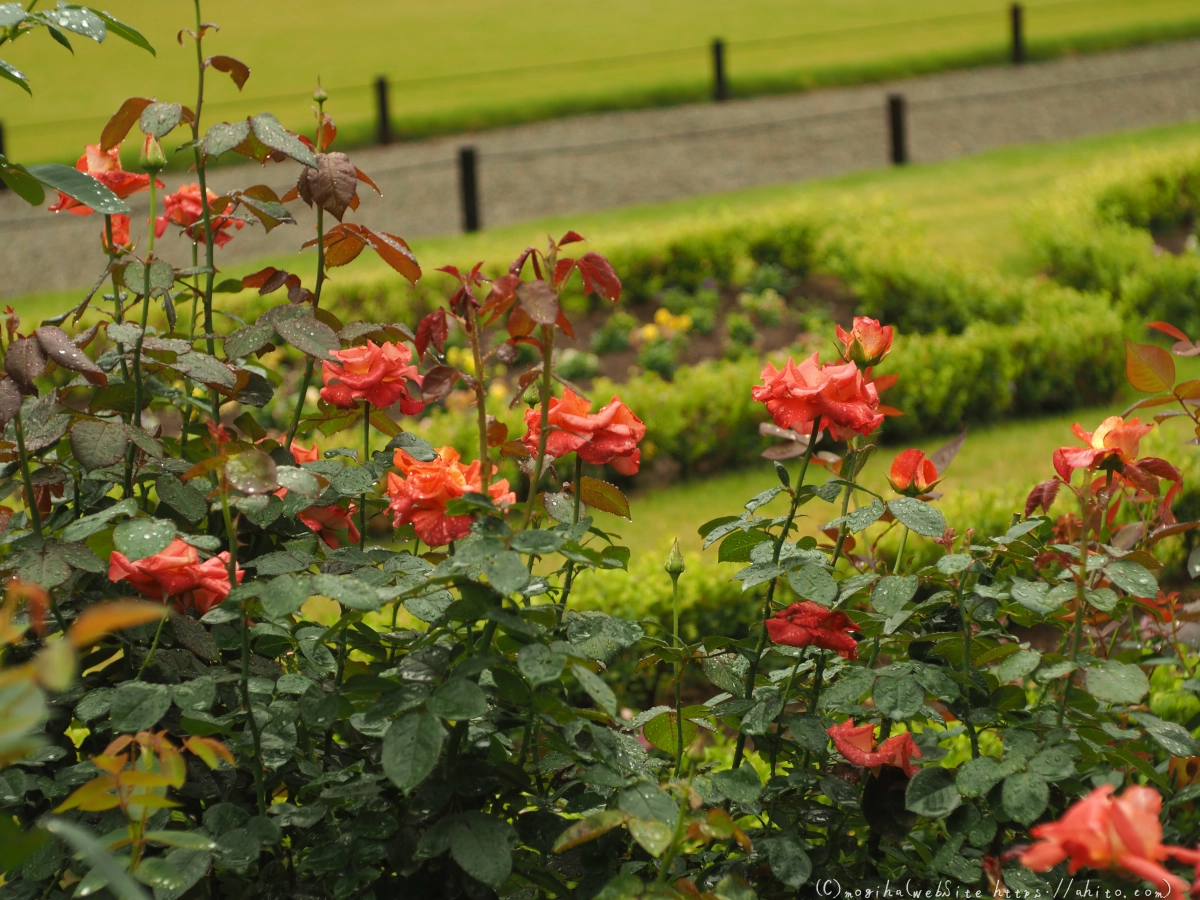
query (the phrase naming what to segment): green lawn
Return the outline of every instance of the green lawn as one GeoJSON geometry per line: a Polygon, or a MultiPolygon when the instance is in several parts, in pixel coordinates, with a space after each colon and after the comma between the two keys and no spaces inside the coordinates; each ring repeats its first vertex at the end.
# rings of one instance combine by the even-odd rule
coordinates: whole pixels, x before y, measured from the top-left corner
{"type": "MultiPolygon", "coordinates": [[[[734,94],[794,90],[821,84],[845,83],[1003,61],[1008,51],[1008,0],[751,0],[661,0],[534,4],[526,0],[445,0],[439,4],[369,0],[342,9],[309,2],[278,4],[205,0],[202,17],[223,27],[206,41],[206,52],[240,57],[254,72],[242,97],[220,73],[213,73],[207,121],[271,109],[292,127],[308,128],[311,89],[319,76],[331,95],[330,110],[349,138],[367,139],[373,130],[373,78],[382,74],[392,79],[392,116],[402,133],[427,134],[590,110],[700,100],[710,94],[709,42],[718,35],[728,42],[727,68],[734,94]]],[[[9,156],[25,162],[73,159],[84,142],[96,140],[105,119],[129,95],[195,102],[193,51],[174,40],[179,29],[193,26],[191,4],[108,0],[106,9],[143,31],[158,50],[157,58],[112,38],[104,47],[73,36],[74,59],[43,32],[3,48],[2,57],[32,77],[33,99],[8,84],[0,85],[9,156]]],[[[1029,54],[1035,58],[1200,33],[1200,12],[1192,0],[1025,0],[1029,54]]]]}

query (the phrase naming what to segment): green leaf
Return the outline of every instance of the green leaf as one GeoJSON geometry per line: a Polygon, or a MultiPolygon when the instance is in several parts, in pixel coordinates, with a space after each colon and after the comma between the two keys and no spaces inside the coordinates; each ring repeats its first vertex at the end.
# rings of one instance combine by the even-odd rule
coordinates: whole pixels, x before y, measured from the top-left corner
{"type": "Polygon", "coordinates": [[[426,703],[427,711],[450,720],[467,720],[477,718],[485,714],[487,710],[486,696],[478,685],[466,678],[452,678],[438,687],[426,703]]]}
{"type": "Polygon", "coordinates": [[[140,117],[139,126],[143,133],[161,139],[178,125],[182,117],[182,108],[180,104],[167,102],[155,102],[147,106],[142,112],[140,117]]]}
{"type": "Polygon", "coordinates": [[[888,501],[888,508],[899,522],[918,534],[930,537],[942,537],[946,526],[945,519],[940,511],[928,504],[914,498],[902,497],[888,501]]]}
{"type": "MultiPolygon", "coordinates": [[[[643,735],[652,745],[674,758],[678,752],[677,741],[678,734],[675,710],[669,710],[658,715],[645,724],[642,729],[643,735]]],[[[699,728],[695,723],[685,719],[683,723],[683,742],[685,747],[691,744],[699,733],[699,728]]]]}
{"type": "Polygon", "coordinates": [[[1004,659],[997,670],[997,677],[1001,683],[1023,679],[1034,671],[1040,663],[1042,656],[1038,650],[1028,649],[1030,650],[1020,650],[1004,659]]]}
{"type": "Polygon", "coordinates": [[[379,609],[381,605],[378,591],[367,583],[351,576],[318,575],[312,579],[311,588],[313,593],[328,597],[351,609],[366,611],[374,611],[379,609]]]}
{"type": "Polygon", "coordinates": [[[739,654],[732,653],[710,656],[704,656],[701,662],[704,673],[715,686],[737,697],[744,696],[746,675],[750,663],[739,654]]]}
{"type": "MultiPolygon", "coordinates": [[[[0,78],[12,82],[24,90],[28,94],[32,94],[31,90],[28,84],[27,77],[23,72],[0,58],[0,78]]],[[[39,178],[40,181],[44,180],[39,178]]]]}
{"type": "Polygon", "coordinates": [[[1063,746],[1054,746],[1042,751],[1029,762],[1029,768],[1047,779],[1054,780],[1060,780],[1072,777],[1076,774],[1076,768],[1071,753],[1063,746]]]}
{"type": "Polygon", "coordinates": [[[808,881],[812,873],[812,864],[797,836],[785,833],[770,838],[765,841],[771,871],[780,882],[794,890],[799,889],[808,881]]]}
{"type": "Polygon", "coordinates": [[[423,711],[409,713],[392,723],[383,738],[381,756],[382,768],[389,779],[407,795],[419,785],[436,765],[446,733],[438,718],[430,712],[423,711]]]}
{"type": "Polygon", "coordinates": [[[796,593],[805,599],[830,607],[837,598],[838,586],[829,571],[821,565],[815,564],[790,570],[787,575],[788,582],[796,593]]]}
{"type": "Polygon", "coordinates": [[[618,651],[634,644],[644,636],[644,630],[636,623],[612,617],[600,612],[590,611],[580,614],[569,611],[566,617],[568,637],[573,651],[577,655],[607,663],[611,661],[618,651]]]}
{"type": "Polygon", "coordinates": [[[1014,774],[1005,779],[1002,791],[1002,802],[1004,810],[1009,816],[1027,827],[1044,812],[1049,800],[1049,788],[1044,778],[1035,772],[1027,771],[1014,774]]]}
{"type": "Polygon", "coordinates": [[[0,5],[0,28],[6,28],[18,24],[27,18],[28,14],[21,3],[17,2],[7,2],[0,5]]]}
{"type": "Polygon", "coordinates": [[[1086,598],[1089,604],[1095,608],[1107,613],[1111,613],[1115,609],[1119,599],[1116,593],[1111,588],[1101,588],[1093,590],[1086,590],[1086,598]]]}
{"type": "Polygon", "coordinates": [[[580,499],[586,506],[630,520],[632,519],[628,500],[620,490],[610,483],[587,476],[582,476],[580,484],[580,499]]]}
{"type": "Polygon", "coordinates": [[[110,712],[113,733],[133,733],[149,729],[158,722],[171,706],[171,690],[165,685],[142,682],[130,681],[121,683],[115,690],[112,700],[110,712]]]}
{"type": "Polygon", "coordinates": [[[224,466],[225,477],[234,488],[249,495],[258,495],[271,493],[278,489],[277,468],[270,456],[257,449],[250,448],[229,459],[224,466]]]}
{"type": "Polygon", "coordinates": [[[1150,691],[1150,683],[1144,672],[1136,665],[1122,663],[1112,660],[1104,660],[1094,666],[1090,666],[1085,669],[1087,690],[1093,697],[1110,703],[1131,704],[1137,703],[1150,691]]]}
{"type": "Polygon", "coordinates": [[[156,554],[167,548],[177,535],[177,530],[175,524],[166,520],[137,518],[128,520],[119,524],[113,531],[114,547],[131,561],[139,560],[156,554]]]}
{"type": "Polygon", "coordinates": [[[919,582],[918,577],[914,575],[906,576],[889,575],[882,578],[876,583],[871,596],[871,604],[874,610],[883,615],[890,616],[900,611],[915,595],[919,582]]]}
{"type": "Polygon", "coordinates": [[[517,659],[519,668],[532,687],[557,682],[567,661],[566,654],[554,651],[545,645],[537,644],[529,644],[520,649],[517,659]]]}
{"type": "Polygon", "coordinates": [[[163,857],[152,857],[144,857],[133,871],[134,878],[153,888],[167,890],[176,890],[184,884],[183,876],[163,857]]]}
{"type": "Polygon", "coordinates": [[[907,810],[928,818],[943,818],[955,810],[961,803],[961,796],[955,786],[954,776],[949,770],[938,767],[930,767],[919,770],[909,783],[906,790],[905,801],[907,810]]]}
{"type": "Polygon", "coordinates": [[[305,354],[321,360],[331,360],[330,351],[342,349],[339,337],[329,326],[310,315],[301,315],[278,320],[274,324],[275,330],[283,340],[296,349],[305,354]]]}
{"type": "MultiPolygon", "coordinates": [[[[244,120],[234,123],[218,123],[211,125],[201,141],[201,149],[205,156],[217,158],[242,144],[250,135],[250,123],[244,120]]],[[[235,354],[226,352],[230,357],[235,354]]]]}
{"type": "Polygon", "coordinates": [[[764,532],[752,529],[748,531],[735,531],[731,533],[721,542],[718,553],[718,562],[750,562],[750,551],[760,543],[771,540],[771,536],[764,532]]]}
{"type": "Polygon", "coordinates": [[[604,710],[611,717],[615,718],[617,710],[615,695],[605,682],[597,675],[581,665],[575,663],[572,667],[572,671],[579,683],[600,708],[604,710]]]}
{"type": "Polygon", "coordinates": [[[471,877],[494,889],[500,889],[509,878],[512,868],[511,845],[512,829],[505,821],[475,811],[462,814],[456,818],[449,832],[450,853],[455,862],[471,877]]]}
{"type": "Polygon", "coordinates": [[[129,431],[125,423],[106,421],[83,419],[72,425],[69,441],[73,455],[87,472],[114,465],[125,459],[129,443],[129,431]]]}
{"type": "Polygon", "coordinates": [[[191,680],[175,686],[173,693],[173,701],[178,708],[187,711],[208,711],[216,700],[216,684],[213,678],[205,676],[191,680]]]}
{"type": "MultiPolygon", "coordinates": [[[[847,515],[844,521],[848,531],[857,534],[876,522],[885,513],[885,506],[876,498],[872,498],[871,504],[857,509],[847,515]]],[[[840,525],[843,521],[839,519],[830,524],[840,525]]]]}
{"type": "Polygon", "coordinates": [[[307,166],[316,167],[316,156],[293,134],[285,129],[271,113],[262,113],[251,119],[250,126],[256,138],[265,146],[278,151],[307,166]]]}
{"type": "Polygon", "coordinates": [[[121,516],[137,515],[138,510],[137,501],[133,498],[127,498],[101,511],[82,518],[68,525],[62,534],[62,540],[67,541],[81,541],[104,528],[111,519],[121,516]]]}
{"type": "Polygon", "coordinates": [[[208,506],[205,496],[190,483],[186,484],[169,473],[161,476],[156,480],[155,485],[160,500],[183,517],[189,523],[195,525],[204,519],[208,511],[208,506]]]}
{"type": "Polygon", "coordinates": [[[154,48],[138,31],[104,11],[98,10],[93,10],[105,23],[110,33],[151,53],[151,55],[156,55],[154,48]]]}
{"type": "Polygon", "coordinates": [[[1158,584],[1153,574],[1141,564],[1125,559],[1111,561],[1105,568],[1105,573],[1112,582],[1128,593],[1139,598],[1150,599],[1156,598],[1158,594],[1158,584]]]}
{"type": "Polygon", "coordinates": [[[60,2],[55,10],[47,12],[43,14],[46,20],[56,26],[89,38],[99,43],[105,38],[107,31],[104,20],[92,10],[88,8],[70,5],[60,2]]]}
{"type": "Polygon", "coordinates": [[[936,564],[938,571],[947,575],[951,575],[959,573],[965,570],[971,565],[972,559],[970,555],[966,554],[947,554],[939,559],[936,564]]]}
{"type": "Polygon", "coordinates": [[[756,802],[762,792],[762,784],[756,771],[748,762],[744,762],[739,769],[724,770],[713,773],[711,779],[714,785],[725,797],[734,802],[748,805],[756,802]]]}
{"type": "Polygon", "coordinates": [[[667,823],[657,820],[645,820],[638,818],[631,818],[627,824],[630,834],[638,844],[657,860],[672,842],[673,830],[667,823]]]}
{"type": "Polygon", "coordinates": [[[1012,599],[1027,609],[1046,617],[1056,611],[1075,594],[1075,586],[1068,584],[1053,587],[1043,582],[1028,582],[1015,577],[1012,582],[1011,593],[1012,599]]]}
{"type": "MultiPolygon", "coordinates": [[[[149,286],[150,296],[161,296],[170,290],[174,282],[175,272],[171,265],[163,260],[157,259],[151,262],[149,269],[149,286]]],[[[147,270],[145,265],[135,259],[129,263],[125,269],[122,278],[125,287],[138,296],[145,296],[147,270]]]]}
{"type": "Polygon", "coordinates": [[[876,679],[873,689],[872,695],[876,708],[886,717],[896,721],[906,721],[919,713],[925,701],[925,689],[912,678],[902,678],[890,676],[881,676],[876,679]]]}
{"type": "Polygon", "coordinates": [[[743,714],[739,730],[744,733],[752,735],[760,735],[768,733],[771,725],[774,720],[782,711],[786,701],[780,694],[777,688],[771,687],[763,687],[755,690],[753,698],[755,704],[743,714]]]}
{"type": "Polygon", "coordinates": [[[193,850],[213,850],[218,846],[208,835],[197,832],[174,830],[147,831],[143,837],[150,842],[193,850]]]}
{"type": "Polygon", "coordinates": [[[44,202],[45,194],[42,184],[27,171],[24,166],[8,163],[0,156],[0,179],[19,196],[32,206],[39,206],[44,202]]]}
{"type": "Polygon", "coordinates": [[[660,820],[672,826],[676,825],[678,814],[678,805],[669,794],[661,790],[656,783],[641,782],[633,786],[626,788],[620,792],[618,803],[620,809],[631,816],[644,820],[660,820]]]}
{"type": "Polygon", "coordinates": [[[848,667],[841,670],[833,684],[825,689],[820,696],[820,707],[832,708],[857,704],[858,700],[871,689],[875,678],[874,671],[863,667],[848,667]]]}
{"type": "Polygon", "coordinates": [[[556,839],[553,848],[554,853],[561,853],[587,842],[593,840],[622,825],[628,820],[629,815],[619,810],[608,809],[592,814],[573,824],[556,839]]]}
{"type": "Polygon", "coordinates": [[[501,594],[505,596],[523,590],[530,583],[530,573],[516,551],[504,551],[497,556],[489,557],[484,564],[484,571],[490,584],[501,594]]]}
{"type": "MultiPolygon", "coordinates": [[[[28,166],[26,171],[40,182],[65,194],[97,212],[104,214],[130,214],[130,208],[111,191],[96,179],[72,167],[49,163],[28,166]]],[[[4,65],[0,62],[0,75],[4,74],[4,65]]]]}
{"type": "Polygon", "coordinates": [[[148,900],[146,893],[131,879],[124,865],[111,855],[103,843],[91,835],[89,831],[63,818],[47,816],[38,821],[40,826],[69,845],[77,856],[81,856],[89,868],[99,870],[106,883],[106,888],[120,900],[148,900]]]}
{"type": "Polygon", "coordinates": [[[1004,773],[997,761],[990,757],[982,757],[969,760],[961,766],[955,780],[955,785],[960,795],[967,798],[983,796],[1002,778],[1004,773]]]}
{"type": "Polygon", "coordinates": [[[223,346],[226,357],[230,360],[247,357],[271,343],[275,335],[275,330],[273,325],[265,323],[257,323],[240,328],[225,338],[223,346]]]}
{"type": "Polygon", "coordinates": [[[823,756],[827,751],[829,739],[827,732],[827,725],[816,716],[807,713],[784,716],[784,721],[795,742],[805,749],[823,756]]]}
{"type": "Polygon", "coordinates": [[[260,597],[264,612],[269,618],[277,620],[296,613],[313,593],[309,579],[303,576],[298,577],[290,574],[285,574],[272,579],[264,588],[260,597]]]}
{"type": "Polygon", "coordinates": [[[1161,747],[1173,756],[1186,757],[1200,755],[1200,747],[1187,729],[1177,723],[1166,721],[1147,713],[1133,712],[1133,717],[1161,747]]]}

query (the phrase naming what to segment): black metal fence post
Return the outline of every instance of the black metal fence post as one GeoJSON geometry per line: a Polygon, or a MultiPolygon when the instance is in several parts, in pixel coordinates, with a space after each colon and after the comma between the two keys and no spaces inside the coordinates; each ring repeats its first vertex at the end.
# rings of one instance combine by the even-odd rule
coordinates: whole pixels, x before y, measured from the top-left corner
{"type": "Polygon", "coordinates": [[[386,145],[390,143],[392,139],[390,120],[388,89],[388,83],[385,76],[378,76],[375,82],[375,86],[377,105],[377,143],[386,145]]]}
{"type": "Polygon", "coordinates": [[[908,162],[907,138],[906,133],[906,105],[904,96],[900,94],[889,94],[888,99],[888,116],[891,151],[891,162],[896,165],[902,165],[908,162]]]}
{"type": "Polygon", "coordinates": [[[725,70],[725,58],[724,54],[725,46],[723,39],[713,39],[712,48],[713,78],[713,99],[718,102],[727,100],[729,96],[725,70]]]}
{"type": "Polygon", "coordinates": [[[477,156],[475,148],[470,146],[464,146],[459,148],[459,181],[464,233],[473,233],[480,230],[480,221],[478,195],[477,156]]]}
{"type": "Polygon", "coordinates": [[[1011,61],[1015,66],[1024,63],[1026,59],[1023,23],[1023,6],[1019,3],[1012,3],[1011,8],[1011,61]]]}

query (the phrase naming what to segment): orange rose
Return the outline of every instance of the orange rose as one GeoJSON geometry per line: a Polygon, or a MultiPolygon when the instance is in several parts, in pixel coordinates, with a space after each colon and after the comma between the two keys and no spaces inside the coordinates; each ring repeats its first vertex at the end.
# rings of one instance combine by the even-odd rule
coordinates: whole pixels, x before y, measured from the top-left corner
{"type": "Polygon", "coordinates": [[[882,423],[884,416],[878,412],[879,398],[876,386],[867,381],[854,363],[819,365],[819,354],[815,353],[797,366],[790,358],[782,372],[769,363],[762,371],[763,385],[752,388],[752,398],[765,404],[777,425],[782,428],[791,428],[801,433],[811,430],[813,422],[819,420],[821,429],[829,429],[835,439],[844,440],[855,434],[869,434],[882,423]]]}
{"type": "MultiPolygon", "coordinates": [[[[101,150],[99,145],[87,145],[84,153],[76,163],[76,169],[91,176],[99,181],[119,198],[125,199],[135,193],[149,188],[149,175],[127,172],[122,169],[119,157],[119,147],[115,147],[106,152],[101,150]]],[[[76,215],[89,215],[94,211],[80,202],[59,192],[59,202],[47,208],[50,212],[68,211],[76,215]]],[[[165,187],[162,183],[156,180],[156,186],[165,187]]]]}
{"type": "Polygon", "coordinates": [[[293,457],[297,465],[308,462],[315,462],[320,460],[320,453],[315,443],[311,449],[305,449],[297,442],[293,441],[290,448],[293,457]]]}
{"type": "Polygon", "coordinates": [[[1064,481],[1070,481],[1073,470],[1112,466],[1118,471],[1137,456],[1140,440],[1153,428],[1153,424],[1142,425],[1136,417],[1127,422],[1121,416],[1110,416],[1104,420],[1094,433],[1085,432],[1077,422],[1072,427],[1073,433],[1088,446],[1083,448],[1075,447],[1063,447],[1056,450],[1053,456],[1054,467],[1064,481]]]}
{"type": "Polygon", "coordinates": [[[1189,888],[1186,882],[1160,864],[1169,857],[1193,865],[1200,864],[1200,851],[1162,844],[1161,797],[1154,789],[1137,785],[1129,786],[1119,798],[1112,796],[1114,789],[1111,785],[1102,785],[1071,807],[1059,821],[1035,826],[1030,833],[1039,840],[1019,856],[1021,864],[1036,871],[1046,871],[1064,860],[1069,860],[1068,871],[1072,875],[1084,867],[1106,870],[1123,870],[1156,885],[1166,884],[1170,897],[1185,897],[1189,888]]]}
{"type": "Polygon", "coordinates": [[[843,359],[865,367],[877,365],[890,351],[893,340],[893,326],[881,326],[877,320],[866,317],[854,317],[851,332],[845,332],[839,324],[836,328],[837,337],[844,344],[843,359]]]}
{"type": "Polygon", "coordinates": [[[857,643],[848,632],[860,630],[843,612],[831,610],[815,602],[806,601],[793,603],[765,621],[765,625],[772,642],[799,648],[813,646],[834,651],[848,660],[857,659],[857,643]]]}
{"type": "MultiPolygon", "coordinates": [[[[391,471],[388,475],[388,494],[395,527],[412,522],[419,538],[431,547],[441,546],[464,537],[469,533],[472,520],[470,515],[449,516],[446,512],[447,503],[468,493],[478,493],[482,491],[481,466],[479,460],[466,467],[459,460],[459,454],[451,446],[438,449],[438,457],[430,462],[419,462],[400,449],[395,450],[394,463],[404,473],[402,477],[391,471]]],[[[497,504],[506,505],[515,502],[515,493],[511,492],[506,478],[490,484],[489,494],[497,504]]]]}
{"type": "MultiPolygon", "coordinates": [[[[178,191],[163,198],[164,208],[164,216],[156,218],[155,233],[157,238],[162,236],[169,222],[183,227],[191,240],[197,242],[204,240],[203,227],[193,227],[202,219],[203,207],[200,198],[200,188],[196,182],[181,187],[178,191]]],[[[245,223],[241,220],[225,216],[210,215],[214,244],[222,247],[232,239],[232,235],[227,232],[232,225],[238,230],[242,229],[245,223]]],[[[207,200],[210,205],[218,196],[211,190],[206,191],[207,200]]]]}
{"type": "MultiPolygon", "coordinates": [[[[224,552],[201,563],[196,548],[177,538],[157,554],[135,561],[114,550],[110,557],[109,581],[126,581],[146,598],[162,602],[173,598],[177,607],[181,609],[189,605],[202,615],[223,601],[230,591],[227,565],[230,553],[224,552]]],[[[244,573],[238,568],[237,580],[240,585],[244,573]]]]}
{"type": "Polygon", "coordinates": [[[413,415],[420,413],[425,406],[422,401],[412,399],[408,393],[408,380],[421,386],[422,380],[416,367],[410,364],[412,353],[406,345],[388,342],[380,346],[369,340],[366,345],[330,352],[339,363],[326,361],[322,362],[322,372],[325,385],[320,392],[323,399],[337,407],[346,409],[353,408],[356,401],[361,400],[379,408],[386,408],[399,401],[402,414],[413,415]]]}
{"type": "Polygon", "coordinates": [[[332,549],[338,549],[340,542],[338,532],[345,531],[351,544],[357,544],[360,538],[360,533],[353,521],[355,506],[351,503],[347,511],[336,505],[324,506],[309,506],[298,515],[299,520],[320,537],[332,549]]]}
{"type": "MultiPolygon", "coordinates": [[[[552,397],[549,402],[548,423],[552,429],[547,437],[546,453],[549,458],[558,458],[575,451],[581,460],[597,465],[609,464],[621,474],[632,475],[639,471],[640,451],[637,446],[646,433],[646,425],[616,397],[592,416],[590,402],[567,388],[561,401],[552,397]]],[[[525,417],[528,430],[522,441],[531,454],[536,454],[540,437],[540,408],[527,410],[525,417]]]]}
{"type": "MultiPolygon", "coordinates": [[[[121,214],[111,216],[113,240],[114,246],[127,248],[131,246],[130,221],[128,216],[121,214]]],[[[106,253],[111,251],[108,242],[107,228],[101,228],[101,244],[106,253]]]]}
{"type": "Polygon", "coordinates": [[[901,768],[910,779],[916,771],[911,758],[921,758],[921,751],[915,744],[911,734],[907,732],[887,738],[876,750],[874,736],[874,725],[870,723],[856,727],[852,718],[827,730],[839,753],[854,765],[870,768],[877,774],[883,765],[901,768]]]}
{"type": "Polygon", "coordinates": [[[887,478],[896,492],[908,496],[918,496],[926,493],[938,483],[938,473],[934,465],[921,450],[909,449],[898,455],[891,467],[887,478]]]}

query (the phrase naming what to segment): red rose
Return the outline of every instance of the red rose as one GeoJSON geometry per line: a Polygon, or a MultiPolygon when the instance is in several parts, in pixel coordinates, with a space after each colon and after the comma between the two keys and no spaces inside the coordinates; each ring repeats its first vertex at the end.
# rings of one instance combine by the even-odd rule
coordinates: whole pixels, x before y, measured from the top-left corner
{"type": "Polygon", "coordinates": [[[836,440],[846,440],[854,434],[869,434],[882,423],[884,416],[878,412],[879,398],[875,385],[867,381],[854,363],[820,365],[818,354],[814,354],[797,366],[790,358],[782,372],[769,363],[760,374],[765,384],[752,388],[752,396],[756,401],[764,403],[778,427],[793,429],[802,434],[811,430],[813,422],[819,419],[821,429],[828,429],[836,440]]]}
{"type": "MultiPolygon", "coordinates": [[[[451,516],[446,514],[446,503],[469,492],[480,493],[482,489],[480,461],[464,467],[458,453],[451,446],[438,449],[438,457],[430,462],[419,462],[400,449],[395,450],[394,463],[404,473],[402,477],[391,471],[388,475],[388,493],[395,527],[412,522],[419,538],[431,547],[441,546],[464,537],[469,533],[472,518],[468,515],[451,516]]],[[[490,484],[489,494],[497,504],[506,505],[515,502],[515,493],[511,492],[507,479],[501,479],[490,484]]]]}
{"type": "Polygon", "coordinates": [[[1031,835],[1039,840],[1019,856],[1021,864],[1036,871],[1046,871],[1064,860],[1069,860],[1068,871],[1072,875],[1084,867],[1106,870],[1123,870],[1154,884],[1167,886],[1164,896],[1186,897],[1189,889],[1187,883],[1160,864],[1170,856],[1191,865],[1200,865],[1200,852],[1162,843],[1161,796],[1152,788],[1136,785],[1129,786],[1119,798],[1112,796],[1114,789],[1111,785],[1102,785],[1071,807],[1059,821],[1038,825],[1031,830],[1031,835]]]}
{"type": "MultiPolygon", "coordinates": [[[[551,398],[549,402],[548,423],[551,427],[546,443],[546,453],[549,458],[558,458],[574,451],[584,461],[597,465],[610,464],[618,472],[625,475],[637,474],[640,463],[640,451],[637,446],[647,432],[645,424],[616,397],[596,414],[590,414],[590,402],[567,388],[562,399],[551,398]]],[[[528,431],[521,440],[532,455],[537,453],[540,436],[540,408],[527,410],[525,417],[528,431]]]]}
{"type": "Polygon", "coordinates": [[[1153,424],[1142,425],[1137,417],[1127,422],[1120,416],[1110,416],[1104,420],[1094,433],[1088,433],[1076,422],[1072,427],[1072,431],[1087,447],[1063,447],[1056,450],[1053,456],[1054,467],[1064,481],[1070,481],[1072,470],[1093,468],[1114,461],[1119,472],[1124,463],[1133,462],[1138,453],[1140,440],[1153,428],[1153,424]]]}
{"type": "MultiPolygon", "coordinates": [[[[119,157],[119,146],[102,152],[99,145],[87,145],[84,154],[76,162],[76,169],[91,176],[99,181],[119,198],[125,199],[135,193],[149,188],[149,175],[123,171],[119,157]]],[[[59,191],[59,202],[47,208],[50,212],[67,211],[77,215],[88,215],[94,212],[91,208],[64,194],[59,191]]],[[[162,183],[156,180],[156,186],[165,187],[162,183]]]]}
{"type": "Polygon", "coordinates": [[[838,325],[836,329],[837,338],[844,344],[843,359],[865,367],[877,365],[890,351],[893,340],[893,326],[881,326],[877,320],[866,317],[854,317],[852,329],[848,334],[838,325]]]}
{"type": "Polygon", "coordinates": [[[922,451],[915,449],[910,449],[899,454],[893,463],[887,477],[894,490],[898,493],[908,496],[918,496],[926,493],[938,483],[938,473],[932,461],[928,459],[922,451]]]}
{"type": "Polygon", "coordinates": [[[316,445],[309,449],[305,449],[297,442],[293,441],[290,448],[292,456],[297,465],[308,462],[315,462],[320,460],[320,453],[316,445]]]}
{"type": "Polygon", "coordinates": [[[852,660],[857,659],[857,643],[848,632],[860,630],[843,612],[831,610],[815,602],[806,601],[792,604],[765,621],[765,625],[772,641],[776,643],[799,648],[813,646],[834,651],[845,658],[852,660]]]}
{"type": "Polygon", "coordinates": [[[922,757],[921,751],[915,744],[911,734],[906,732],[889,738],[876,749],[874,739],[874,725],[870,723],[855,727],[852,718],[845,722],[828,729],[827,733],[832,738],[839,753],[854,765],[870,768],[877,773],[880,767],[885,765],[901,768],[910,779],[916,770],[910,759],[922,757]]]}
{"type": "MultiPolygon", "coordinates": [[[[203,206],[200,199],[200,189],[197,183],[181,186],[177,192],[163,196],[164,216],[156,217],[155,234],[157,238],[162,236],[169,222],[183,227],[191,240],[198,242],[204,240],[203,227],[192,227],[202,220],[203,206]]],[[[210,214],[210,221],[213,231],[214,244],[222,247],[232,239],[232,235],[227,232],[231,225],[240,231],[245,224],[242,220],[210,214]]],[[[212,191],[207,189],[207,200],[210,205],[218,196],[212,191]]]]}
{"type": "Polygon", "coordinates": [[[322,398],[336,407],[348,409],[354,407],[356,401],[362,400],[378,408],[386,408],[399,401],[402,414],[413,415],[420,413],[425,406],[422,401],[412,399],[408,393],[408,380],[421,386],[422,380],[416,367],[411,364],[412,353],[406,345],[388,342],[380,346],[369,340],[366,345],[330,352],[339,363],[326,361],[322,362],[322,372],[325,385],[320,392],[322,398]]]}
{"type": "MultiPolygon", "coordinates": [[[[216,606],[228,596],[230,589],[227,566],[230,554],[226,551],[201,563],[196,548],[176,538],[163,551],[133,562],[116,550],[111,553],[108,577],[113,582],[124,580],[145,597],[152,600],[174,599],[177,607],[182,608],[190,605],[202,615],[216,606]]],[[[244,573],[237,569],[237,582],[241,583],[244,573]]]]}
{"type": "Polygon", "coordinates": [[[315,533],[332,549],[338,549],[340,542],[338,532],[345,531],[351,544],[357,544],[360,538],[360,533],[353,520],[355,505],[350,503],[348,511],[336,505],[324,506],[309,506],[298,515],[299,520],[315,533]]]}
{"type": "MultiPolygon", "coordinates": [[[[116,247],[128,248],[131,244],[130,221],[128,216],[121,214],[111,216],[113,243],[116,247]]],[[[101,244],[105,252],[111,252],[108,241],[107,228],[101,228],[101,244]]]]}

